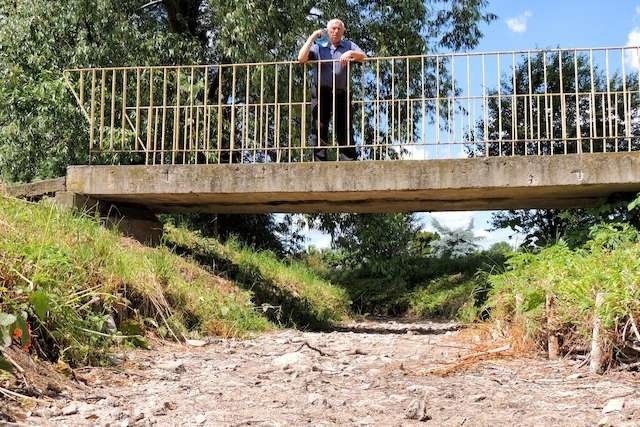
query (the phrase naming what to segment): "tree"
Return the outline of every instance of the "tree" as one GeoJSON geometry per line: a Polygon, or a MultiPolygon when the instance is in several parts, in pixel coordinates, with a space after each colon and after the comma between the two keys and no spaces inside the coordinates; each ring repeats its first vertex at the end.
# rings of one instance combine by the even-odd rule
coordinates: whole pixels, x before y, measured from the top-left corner
{"type": "MultiPolygon", "coordinates": [[[[609,87],[611,93],[621,92],[624,86],[631,91],[638,90],[638,77],[635,72],[627,75],[613,74],[609,78],[587,54],[567,51],[552,51],[523,56],[513,70],[501,78],[502,86],[489,91],[487,121],[481,120],[477,123],[475,135],[480,141],[489,140],[488,144],[481,143],[468,145],[469,156],[558,155],[582,152],[610,152],[640,148],[640,140],[625,135],[638,135],[638,120],[623,120],[627,115],[636,116],[637,112],[627,111],[623,97],[606,95],[609,87]],[[525,137],[527,142],[512,142],[525,137]],[[601,114],[606,108],[608,115],[601,114]]],[[[492,214],[492,229],[508,228],[525,235],[522,246],[530,249],[550,246],[562,238],[572,247],[580,246],[587,240],[589,227],[601,221],[636,221],[621,204],[613,200],[598,209],[560,209],[514,210],[492,214]]]]}
{"type": "Polygon", "coordinates": [[[482,237],[475,237],[473,230],[473,220],[470,221],[469,225],[465,228],[452,229],[442,225],[434,218],[432,218],[432,224],[436,230],[440,238],[431,242],[432,256],[439,257],[460,258],[471,254],[478,251],[480,247],[477,241],[482,239],[482,237]]]}
{"type": "Polygon", "coordinates": [[[362,267],[366,269],[378,271],[383,270],[393,264],[397,264],[399,260],[405,259],[412,254],[413,243],[420,226],[414,215],[400,214],[331,214],[312,217],[316,227],[321,230],[330,234],[332,239],[332,247],[345,252],[345,261],[352,267],[362,267]]]}

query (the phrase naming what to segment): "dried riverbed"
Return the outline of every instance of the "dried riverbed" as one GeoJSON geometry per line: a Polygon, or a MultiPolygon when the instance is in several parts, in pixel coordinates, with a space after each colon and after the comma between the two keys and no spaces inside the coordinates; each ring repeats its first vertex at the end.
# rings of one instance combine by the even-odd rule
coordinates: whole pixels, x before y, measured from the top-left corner
{"type": "Polygon", "coordinates": [[[20,423],[35,425],[200,425],[223,426],[361,425],[499,426],[504,425],[537,426],[563,425],[580,426],[602,425],[640,426],[640,376],[630,372],[593,376],[574,362],[512,357],[504,342],[489,341],[485,333],[470,331],[455,331],[455,324],[401,323],[393,321],[353,323],[328,334],[286,330],[264,335],[254,340],[212,339],[192,345],[162,344],[150,351],[135,351],[127,354],[124,363],[116,369],[97,368],[81,372],[88,385],[41,402],[20,423]]]}

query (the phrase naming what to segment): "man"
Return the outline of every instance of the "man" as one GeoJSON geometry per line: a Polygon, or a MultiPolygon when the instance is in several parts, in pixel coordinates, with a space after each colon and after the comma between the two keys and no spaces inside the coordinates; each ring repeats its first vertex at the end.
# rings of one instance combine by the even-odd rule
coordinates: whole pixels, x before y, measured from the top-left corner
{"type": "MultiPolygon", "coordinates": [[[[305,63],[311,60],[334,60],[321,63],[313,69],[313,75],[315,87],[312,93],[311,126],[309,140],[311,146],[319,147],[328,145],[328,130],[332,113],[334,118],[334,132],[338,146],[345,147],[339,149],[339,160],[356,160],[356,150],[353,144],[352,130],[349,125],[352,121],[350,95],[347,90],[347,72],[348,64],[353,61],[363,62],[367,55],[353,42],[343,38],[345,30],[344,23],[338,19],[333,19],[327,23],[326,29],[316,30],[307,40],[300,50],[298,57],[299,63],[305,63]],[[314,42],[325,34],[326,30],[328,41],[324,47],[314,42]]],[[[314,160],[327,160],[327,148],[315,148],[314,153],[314,160]]]]}

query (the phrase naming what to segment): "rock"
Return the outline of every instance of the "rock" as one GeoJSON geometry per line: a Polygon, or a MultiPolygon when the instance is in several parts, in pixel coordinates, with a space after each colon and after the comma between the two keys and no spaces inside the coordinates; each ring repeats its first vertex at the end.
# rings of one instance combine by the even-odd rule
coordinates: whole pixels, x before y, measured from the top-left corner
{"type": "Polygon", "coordinates": [[[206,416],[202,414],[200,414],[195,417],[194,422],[197,424],[204,424],[206,420],[206,416]]]}
{"type": "Polygon", "coordinates": [[[299,368],[305,368],[309,366],[309,361],[307,356],[300,352],[294,352],[292,353],[287,353],[274,359],[273,362],[274,365],[283,369],[287,369],[290,368],[294,369],[299,368]]]}
{"type": "Polygon", "coordinates": [[[72,403],[63,408],[60,412],[60,414],[66,416],[76,414],[78,413],[78,408],[76,404],[72,403]]]}
{"type": "Polygon", "coordinates": [[[583,373],[575,373],[566,377],[567,380],[574,380],[582,378],[585,376],[583,373]]]}
{"type": "Polygon", "coordinates": [[[187,345],[197,347],[202,347],[208,344],[208,342],[201,340],[187,339],[185,342],[187,345]]]}
{"type": "Polygon", "coordinates": [[[159,367],[159,368],[164,370],[181,374],[186,372],[186,368],[184,366],[183,362],[178,360],[179,361],[171,361],[163,363],[157,366],[159,367]]]}
{"type": "Polygon", "coordinates": [[[421,421],[422,422],[430,420],[432,417],[427,414],[427,402],[423,399],[414,399],[409,405],[405,411],[405,418],[415,420],[421,421]]]}
{"type": "Polygon", "coordinates": [[[326,406],[327,404],[327,400],[321,395],[317,393],[310,393],[307,397],[307,403],[311,405],[321,405],[326,406]]]}
{"type": "Polygon", "coordinates": [[[470,396],[470,401],[475,402],[480,402],[486,399],[487,398],[486,395],[480,394],[476,394],[478,395],[474,395],[470,396]]]}
{"type": "Polygon", "coordinates": [[[613,398],[615,399],[610,399],[605,405],[602,411],[602,415],[614,412],[621,412],[624,407],[625,403],[625,402],[624,398],[613,398]]]}

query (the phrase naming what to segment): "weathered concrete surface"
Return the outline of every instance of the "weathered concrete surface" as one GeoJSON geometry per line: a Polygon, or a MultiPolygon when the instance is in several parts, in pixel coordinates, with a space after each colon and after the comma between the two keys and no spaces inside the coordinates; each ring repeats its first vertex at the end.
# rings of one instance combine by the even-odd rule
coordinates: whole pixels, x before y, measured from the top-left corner
{"type": "Polygon", "coordinates": [[[228,213],[291,212],[383,212],[575,207],[597,205],[616,193],[640,192],[640,152],[574,155],[500,157],[445,160],[408,161],[381,161],[269,164],[118,166],[72,166],[67,171],[67,191],[84,194],[95,199],[144,205],[154,212],[181,212],[190,211],[228,213]]]}
{"type": "MultiPolygon", "coordinates": [[[[7,185],[4,190],[4,193],[12,197],[31,199],[37,199],[47,195],[52,195],[60,191],[64,191],[66,179],[65,177],[60,177],[58,178],[36,181],[30,183],[13,185],[7,185]]],[[[2,185],[0,182],[0,188],[2,185]]]]}

